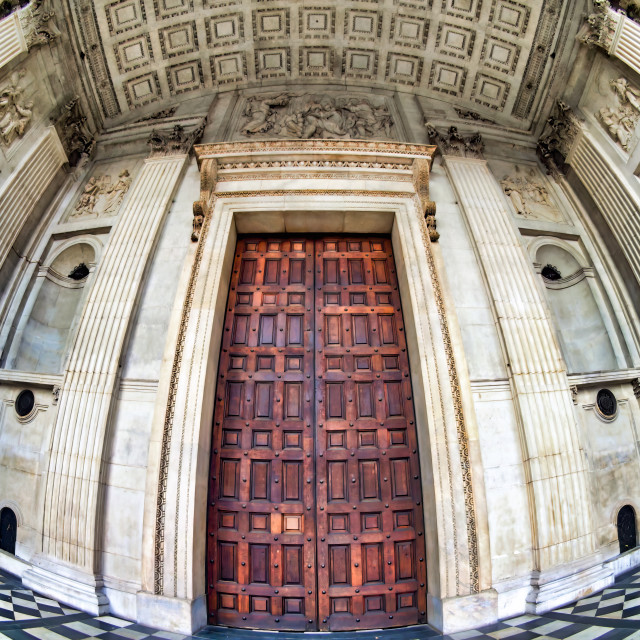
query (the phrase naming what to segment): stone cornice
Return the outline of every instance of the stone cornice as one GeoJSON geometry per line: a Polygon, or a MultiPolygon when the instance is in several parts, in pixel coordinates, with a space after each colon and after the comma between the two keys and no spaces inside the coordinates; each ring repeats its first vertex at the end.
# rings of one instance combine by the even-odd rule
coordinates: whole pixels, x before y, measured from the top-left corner
{"type": "Polygon", "coordinates": [[[359,157],[376,158],[392,157],[396,163],[398,158],[406,158],[409,165],[413,158],[425,158],[431,161],[436,151],[436,146],[382,141],[336,140],[314,140],[266,140],[243,142],[231,142],[195,145],[194,149],[199,163],[206,158],[242,158],[253,159],[257,156],[261,157],[287,154],[290,159],[292,154],[308,155],[315,154],[324,157],[345,154],[347,161],[359,157]]]}

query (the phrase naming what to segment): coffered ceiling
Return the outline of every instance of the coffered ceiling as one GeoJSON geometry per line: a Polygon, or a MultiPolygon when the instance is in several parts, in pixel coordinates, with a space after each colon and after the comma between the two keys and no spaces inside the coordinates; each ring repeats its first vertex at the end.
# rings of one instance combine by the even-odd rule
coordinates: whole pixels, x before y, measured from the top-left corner
{"type": "Polygon", "coordinates": [[[582,0],[225,0],[68,0],[88,71],[104,117],[110,119],[161,108],[175,103],[178,98],[252,87],[288,84],[297,87],[314,83],[379,87],[440,99],[510,127],[528,128],[539,99],[553,72],[554,59],[559,52],[562,27],[582,0]]]}

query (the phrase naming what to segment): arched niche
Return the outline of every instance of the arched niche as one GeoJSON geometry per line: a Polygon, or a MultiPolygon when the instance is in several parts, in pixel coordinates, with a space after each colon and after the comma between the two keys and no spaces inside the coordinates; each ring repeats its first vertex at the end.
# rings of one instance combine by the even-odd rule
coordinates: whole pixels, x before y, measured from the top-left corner
{"type": "Polygon", "coordinates": [[[68,342],[80,311],[84,288],[95,265],[100,246],[94,238],[71,239],[55,249],[41,267],[23,313],[23,317],[18,329],[9,358],[10,367],[14,369],[44,373],[61,373],[67,352],[68,342]]]}
{"type": "Polygon", "coordinates": [[[558,239],[538,239],[530,248],[536,269],[540,274],[546,290],[548,300],[555,320],[556,328],[569,373],[581,373],[612,370],[625,365],[611,317],[594,276],[593,269],[583,255],[573,245],[558,239]]]}

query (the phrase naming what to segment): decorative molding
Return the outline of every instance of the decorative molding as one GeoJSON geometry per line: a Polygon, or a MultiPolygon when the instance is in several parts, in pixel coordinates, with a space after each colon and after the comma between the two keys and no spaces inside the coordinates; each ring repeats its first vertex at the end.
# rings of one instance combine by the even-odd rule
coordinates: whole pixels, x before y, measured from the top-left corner
{"type": "Polygon", "coordinates": [[[409,158],[420,157],[432,158],[435,150],[433,146],[417,144],[383,141],[333,140],[312,139],[303,141],[295,140],[274,140],[244,141],[196,145],[196,153],[200,159],[208,156],[233,158],[239,156],[266,154],[279,151],[296,152],[311,154],[319,151],[327,153],[351,152],[355,154],[378,155],[391,155],[409,158]]]}
{"type": "Polygon", "coordinates": [[[484,117],[472,110],[462,109],[455,107],[455,111],[458,117],[464,120],[469,120],[483,123],[496,125],[497,123],[493,120],[484,117]]]}
{"type": "MultiPolygon", "coordinates": [[[[164,558],[165,554],[164,539],[166,512],[166,498],[168,482],[169,458],[171,447],[172,436],[177,390],[186,338],[189,316],[191,312],[197,279],[199,274],[205,242],[211,219],[211,215],[206,215],[209,207],[203,209],[204,218],[198,237],[199,242],[194,258],[182,310],[169,387],[169,393],[162,434],[156,511],[154,549],[154,595],[164,595],[164,558]]],[[[214,203],[210,202],[211,208],[214,203]]]]}
{"type": "Polygon", "coordinates": [[[529,56],[519,87],[518,94],[511,112],[512,116],[521,119],[528,118],[531,114],[534,102],[539,90],[544,72],[552,58],[550,56],[557,32],[562,22],[561,15],[565,0],[543,0],[535,36],[531,44],[529,56]]]}
{"type": "Polygon", "coordinates": [[[113,81],[104,51],[94,4],[91,0],[75,0],[70,3],[75,10],[78,27],[83,45],[83,50],[87,58],[93,82],[104,116],[113,117],[119,115],[121,111],[114,88],[113,81]]]}
{"type": "Polygon", "coordinates": [[[448,155],[475,158],[483,158],[484,144],[481,135],[477,133],[466,138],[458,133],[457,127],[450,126],[446,134],[442,134],[437,131],[428,121],[425,125],[431,143],[437,145],[440,151],[444,155],[448,155]]]}
{"type": "Polygon", "coordinates": [[[54,388],[62,383],[64,375],[60,374],[49,374],[35,373],[12,369],[0,369],[0,382],[4,383],[21,384],[28,385],[34,387],[47,387],[54,388]]]}
{"type": "MultiPolygon", "coordinates": [[[[472,593],[480,592],[479,581],[479,562],[475,506],[468,438],[463,410],[460,386],[447,318],[447,313],[431,247],[431,231],[422,214],[421,208],[416,207],[421,231],[422,241],[427,259],[437,306],[440,325],[446,355],[450,386],[454,407],[464,495],[467,541],[469,556],[470,573],[469,580],[472,593]]],[[[456,586],[460,586],[459,568],[456,562],[456,586]]]]}
{"type": "Polygon", "coordinates": [[[181,124],[176,124],[171,131],[153,130],[147,142],[151,148],[149,156],[150,158],[167,156],[181,154],[188,154],[195,143],[199,140],[203,133],[208,118],[204,117],[197,128],[188,133],[184,129],[181,124]]]}

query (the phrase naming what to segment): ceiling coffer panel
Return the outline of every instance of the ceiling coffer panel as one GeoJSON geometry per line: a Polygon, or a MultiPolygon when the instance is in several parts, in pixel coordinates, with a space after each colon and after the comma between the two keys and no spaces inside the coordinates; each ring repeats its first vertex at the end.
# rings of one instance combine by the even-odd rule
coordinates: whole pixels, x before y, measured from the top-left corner
{"type": "Polygon", "coordinates": [[[355,0],[309,0],[304,3],[268,0],[69,0],[86,53],[94,87],[105,118],[114,118],[152,103],[160,104],[186,92],[194,95],[240,88],[298,83],[351,83],[408,92],[453,102],[459,107],[472,108],[512,125],[530,120],[544,73],[548,69],[561,20],[562,0],[355,0]]]}

